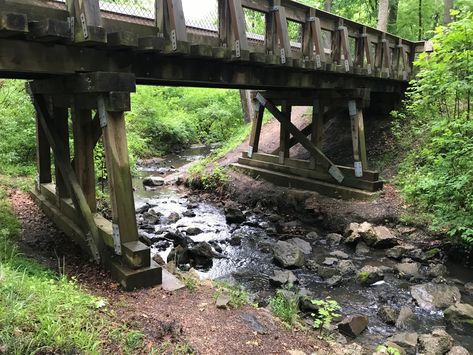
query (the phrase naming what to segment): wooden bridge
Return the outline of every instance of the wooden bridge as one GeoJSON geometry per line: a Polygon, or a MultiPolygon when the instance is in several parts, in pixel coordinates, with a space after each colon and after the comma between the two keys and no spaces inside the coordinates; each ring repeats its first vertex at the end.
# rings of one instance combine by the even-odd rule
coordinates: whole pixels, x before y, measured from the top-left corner
{"type": "Polygon", "coordinates": [[[255,112],[250,147],[237,166],[282,184],[329,191],[341,197],[364,196],[383,187],[376,172],[369,170],[364,137],[363,109],[382,94],[400,97],[412,75],[412,63],[416,53],[423,50],[424,44],[405,40],[349,20],[287,0],[215,0],[216,17],[213,24],[201,27],[187,23],[182,0],[153,0],[149,8],[99,0],[69,0],[65,2],[42,0],[0,0],[0,77],[30,79],[28,86],[37,114],[37,135],[38,177],[34,197],[44,211],[95,260],[101,262],[127,290],[161,283],[161,268],[150,259],[150,249],[139,241],[136,221],[123,112],[130,110],[130,94],[137,84],[241,88],[261,90],[255,97],[255,112]],[[354,167],[337,166],[321,150],[324,119],[339,107],[346,107],[349,113],[353,140],[354,167]],[[110,185],[112,222],[97,214],[93,149],[102,136],[104,145],[110,185]],[[281,123],[280,148],[272,154],[259,154],[258,145],[265,108],[281,123]],[[313,106],[313,122],[301,130],[291,123],[291,106],[313,106]],[[289,148],[299,142],[310,154],[310,161],[290,159],[289,148]],[[262,33],[253,33],[247,28],[246,19],[251,13],[265,25],[262,33]],[[74,139],[73,152],[69,148],[69,116],[74,139]],[[296,38],[289,33],[289,27],[296,30],[296,38]],[[55,171],[50,170],[53,155],[55,171]]]}

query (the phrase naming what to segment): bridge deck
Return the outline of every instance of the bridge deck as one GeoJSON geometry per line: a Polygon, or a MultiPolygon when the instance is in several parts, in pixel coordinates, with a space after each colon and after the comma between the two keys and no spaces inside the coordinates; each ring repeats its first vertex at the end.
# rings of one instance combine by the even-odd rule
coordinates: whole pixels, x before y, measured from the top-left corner
{"type": "Polygon", "coordinates": [[[214,24],[199,25],[186,23],[181,0],[155,0],[156,11],[139,11],[100,1],[100,8],[91,0],[83,1],[83,9],[72,0],[67,4],[58,1],[36,0],[0,0],[0,76],[35,79],[47,76],[96,71],[134,73],[138,83],[241,88],[319,88],[369,88],[374,91],[389,92],[403,90],[412,73],[412,62],[416,52],[423,49],[423,43],[412,42],[292,1],[246,0],[218,0],[218,15],[214,24]],[[265,22],[265,34],[257,34],[248,32],[244,21],[249,11],[261,15],[265,22]],[[296,26],[299,36],[294,39],[289,36],[288,25],[296,26]],[[167,7],[168,2],[174,6],[167,7]]]}

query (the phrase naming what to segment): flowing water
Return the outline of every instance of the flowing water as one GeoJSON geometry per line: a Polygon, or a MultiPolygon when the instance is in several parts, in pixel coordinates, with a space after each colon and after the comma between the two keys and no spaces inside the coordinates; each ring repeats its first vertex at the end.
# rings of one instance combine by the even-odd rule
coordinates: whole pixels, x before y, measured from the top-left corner
{"type": "MultiPolygon", "coordinates": [[[[269,278],[278,267],[274,264],[269,248],[278,240],[290,238],[290,235],[280,235],[276,233],[276,225],[270,222],[269,214],[251,210],[243,211],[247,220],[239,225],[227,225],[223,206],[202,199],[197,195],[189,195],[173,186],[165,186],[153,191],[146,191],[142,184],[142,178],[149,175],[160,175],[164,176],[175,173],[174,169],[183,169],[209,152],[208,148],[186,150],[183,154],[170,156],[158,165],[141,169],[138,177],[134,180],[135,194],[135,202],[138,210],[147,203],[152,209],[165,217],[151,229],[139,231],[153,241],[152,253],[159,253],[165,261],[173,246],[172,240],[166,240],[166,234],[171,230],[184,232],[189,228],[198,227],[202,232],[190,238],[195,242],[209,242],[223,257],[213,259],[213,265],[207,270],[197,270],[201,278],[229,280],[242,285],[264,306],[277,289],[270,283],[269,278]],[[231,238],[236,235],[241,236],[241,244],[230,243],[231,238]],[[176,221],[166,219],[174,212],[182,217],[176,221]]],[[[423,310],[415,305],[410,294],[409,288],[413,283],[398,278],[392,273],[387,273],[383,282],[379,286],[361,287],[353,278],[346,280],[340,287],[331,287],[313,271],[304,268],[292,270],[298,279],[298,287],[307,291],[315,298],[324,298],[329,296],[341,304],[341,314],[363,314],[369,316],[369,328],[356,341],[373,348],[384,342],[386,338],[400,331],[430,333],[435,326],[446,327],[442,311],[429,311],[423,310]],[[386,325],[377,315],[379,307],[387,304],[398,309],[402,306],[409,305],[415,314],[405,323],[405,330],[398,330],[393,326],[386,325]]],[[[385,257],[384,251],[371,251],[366,255],[357,255],[353,249],[342,244],[333,246],[325,237],[327,233],[318,229],[319,238],[309,240],[312,246],[312,253],[305,258],[321,264],[331,251],[338,250],[345,252],[358,270],[366,264],[391,267],[395,265],[395,261],[385,257]]],[[[455,264],[448,264],[450,281],[462,284],[473,281],[473,274],[471,270],[455,264]]],[[[447,328],[448,332],[454,337],[457,343],[473,351],[473,338],[467,333],[447,328]]],[[[317,230],[316,226],[297,225],[297,229],[310,231],[317,230]]],[[[473,299],[463,296],[462,302],[473,303],[473,299]]]]}

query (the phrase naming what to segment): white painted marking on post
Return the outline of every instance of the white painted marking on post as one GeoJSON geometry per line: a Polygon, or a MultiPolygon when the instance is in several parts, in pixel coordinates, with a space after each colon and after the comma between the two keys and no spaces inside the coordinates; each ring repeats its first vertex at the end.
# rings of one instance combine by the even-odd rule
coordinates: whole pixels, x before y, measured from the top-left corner
{"type": "Polygon", "coordinates": [[[362,163],[359,161],[355,161],[354,165],[355,171],[355,176],[357,177],[361,177],[363,176],[363,172],[362,163]]]}

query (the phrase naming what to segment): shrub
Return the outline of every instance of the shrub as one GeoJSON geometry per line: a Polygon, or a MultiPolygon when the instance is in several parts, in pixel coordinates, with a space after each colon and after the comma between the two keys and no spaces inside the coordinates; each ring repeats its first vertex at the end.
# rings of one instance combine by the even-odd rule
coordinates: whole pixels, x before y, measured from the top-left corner
{"type": "Polygon", "coordinates": [[[415,63],[420,71],[408,95],[405,112],[396,115],[398,127],[395,133],[404,148],[414,147],[401,166],[397,181],[408,202],[412,203],[421,211],[427,213],[432,222],[431,227],[435,230],[445,231],[451,236],[469,244],[473,244],[473,170],[470,165],[473,160],[473,126],[471,102],[473,89],[473,15],[469,12],[465,18],[446,27],[438,28],[433,40],[435,51],[430,54],[423,53],[415,63]]]}
{"type": "Polygon", "coordinates": [[[289,326],[294,326],[299,325],[300,316],[299,318],[298,297],[296,296],[289,295],[283,290],[278,290],[275,296],[271,298],[269,304],[273,313],[284,323],[289,326]]]}

